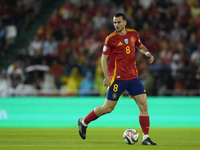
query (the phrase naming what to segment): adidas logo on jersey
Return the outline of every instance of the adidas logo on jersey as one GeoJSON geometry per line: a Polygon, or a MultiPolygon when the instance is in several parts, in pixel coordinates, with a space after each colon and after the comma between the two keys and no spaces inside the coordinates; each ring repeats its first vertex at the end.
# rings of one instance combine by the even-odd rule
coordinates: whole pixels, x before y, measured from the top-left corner
{"type": "Polygon", "coordinates": [[[120,41],[118,45],[118,46],[123,45],[120,41]]]}

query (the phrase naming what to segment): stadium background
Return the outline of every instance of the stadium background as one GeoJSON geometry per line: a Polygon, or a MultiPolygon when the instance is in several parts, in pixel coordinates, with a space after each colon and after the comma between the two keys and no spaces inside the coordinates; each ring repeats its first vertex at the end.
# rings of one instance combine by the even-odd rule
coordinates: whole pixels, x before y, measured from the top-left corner
{"type": "MultiPolygon", "coordinates": [[[[78,118],[85,115],[94,107],[103,103],[106,91],[102,83],[104,79],[100,64],[100,58],[104,40],[107,35],[114,30],[112,23],[112,17],[115,13],[120,12],[126,14],[128,21],[127,27],[136,29],[137,30],[141,40],[155,57],[155,61],[153,65],[149,65],[145,57],[136,51],[137,67],[142,82],[147,90],[148,100],[152,114],[152,127],[199,127],[200,113],[199,109],[200,77],[200,33],[200,4],[198,0],[165,0],[161,1],[157,0],[127,0],[123,1],[117,0],[90,0],[86,1],[76,0],[58,0],[54,2],[43,0],[12,0],[8,1],[0,0],[0,68],[1,72],[0,87],[0,127],[75,127],[74,121],[78,118]]],[[[126,91],[112,115],[122,121],[118,125],[110,123],[106,116],[100,121],[103,121],[101,127],[114,126],[121,127],[126,125],[127,120],[131,120],[132,124],[139,128],[139,125],[133,121],[138,119],[136,115],[138,110],[133,101],[129,100],[126,91]],[[130,119],[133,111],[133,119],[130,119]]],[[[98,121],[93,126],[97,126],[98,121]]]]}

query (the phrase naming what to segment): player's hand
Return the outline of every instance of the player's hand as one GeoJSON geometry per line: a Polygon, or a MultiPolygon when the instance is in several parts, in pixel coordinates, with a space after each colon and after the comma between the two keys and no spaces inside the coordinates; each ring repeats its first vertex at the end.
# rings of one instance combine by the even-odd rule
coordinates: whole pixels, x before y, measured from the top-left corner
{"type": "Polygon", "coordinates": [[[149,53],[148,55],[147,53],[147,57],[149,57],[148,63],[149,62],[151,65],[154,61],[154,56],[153,55],[149,53]]]}
{"type": "Polygon", "coordinates": [[[104,79],[103,84],[106,89],[110,86],[111,81],[110,77],[108,77],[104,79]]]}

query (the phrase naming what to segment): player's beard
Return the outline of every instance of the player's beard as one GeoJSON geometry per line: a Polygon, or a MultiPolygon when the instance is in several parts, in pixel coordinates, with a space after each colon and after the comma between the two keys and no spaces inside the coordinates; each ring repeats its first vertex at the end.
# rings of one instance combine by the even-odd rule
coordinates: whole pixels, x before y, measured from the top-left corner
{"type": "Polygon", "coordinates": [[[124,29],[124,27],[120,28],[122,29],[118,28],[120,29],[116,29],[118,33],[122,33],[122,32],[124,29]]]}

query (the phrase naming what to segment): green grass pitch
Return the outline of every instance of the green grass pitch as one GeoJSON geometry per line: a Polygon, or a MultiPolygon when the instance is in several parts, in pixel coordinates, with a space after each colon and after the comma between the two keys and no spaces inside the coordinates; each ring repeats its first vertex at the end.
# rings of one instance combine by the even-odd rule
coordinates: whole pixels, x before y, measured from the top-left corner
{"type": "Polygon", "coordinates": [[[150,135],[151,139],[157,143],[157,146],[145,146],[141,145],[142,135],[140,128],[136,128],[139,132],[140,136],[139,141],[134,145],[129,145],[124,142],[122,138],[122,135],[126,128],[87,128],[87,137],[85,141],[81,139],[78,134],[78,125],[77,128],[0,128],[0,150],[62,150],[129,150],[133,149],[138,150],[200,150],[200,128],[150,128],[150,135]]]}

